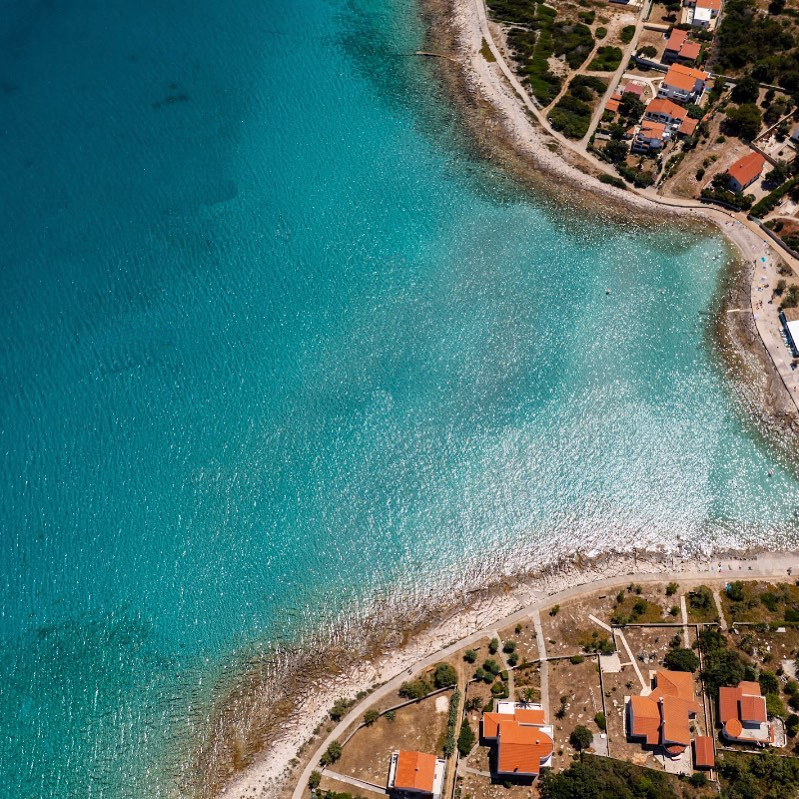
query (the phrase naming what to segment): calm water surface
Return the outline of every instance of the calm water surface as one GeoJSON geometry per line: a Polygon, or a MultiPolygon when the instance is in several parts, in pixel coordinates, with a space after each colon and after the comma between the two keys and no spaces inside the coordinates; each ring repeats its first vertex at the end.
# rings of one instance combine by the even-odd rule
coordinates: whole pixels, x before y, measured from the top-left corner
{"type": "Polygon", "coordinates": [[[700,546],[762,541],[766,530],[786,531],[798,501],[796,481],[751,434],[737,413],[705,332],[725,257],[720,239],[568,219],[569,211],[524,198],[457,144],[456,123],[421,61],[408,56],[423,40],[412,0],[187,3],[179,0],[61,3],[7,0],[0,18],[0,281],[0,521],[0,795],[11,797],[168,797],[194,735],[203,728],[207,685],[238,647],[295,640],[311,622],[364,611],[377,593],[406,604],[462,581],[467,573],[487,576],[571,549],[687,542],[700,546]]]}

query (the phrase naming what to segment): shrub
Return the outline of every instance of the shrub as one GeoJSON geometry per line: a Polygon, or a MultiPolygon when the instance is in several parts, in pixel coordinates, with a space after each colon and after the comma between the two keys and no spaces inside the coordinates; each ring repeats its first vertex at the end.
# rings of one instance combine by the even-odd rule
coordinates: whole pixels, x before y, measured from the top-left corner
{"type": "Polygon", "coordinates": [[[463,657],[464,661],[472,664],[476,662],[477,654],[475,650],[470,649],[465,652],[463,657]]]}
{"type": "Polygon", "coordinates": [[[606,719],[605,714],[601,711],[596,713],[594,720],[597,726],[600,730],[605,731],[606,729],[606,719]]]}
{"type": "Polygon", "coordinates": [[[784,703],[778,694],[774,693],[770,693],[766,695],[766,708],[769,716],[784,718],[786,717],[787,713],[784,703]]]}
{"type": "Polygon", "coordinates": [[[384,715],[385,719],[390,722],[394,722],[396,717],[396,714],[394,710],[388,710],[384,715]]]}
{"type": "Polygon", "coordinates": [[[676,605],[674,605],[669,609],[669,613],[672,617],[676,617],[680,612],[680,607],[676,605]]]}
{"type": "Polygon", "coordinates": [[[799,682],[793,679],[789,679],[786,683],[784,689],[786,694],[790,695],[794,695],[799,693],[799,682]]]}
{"type": "Polygon", "coordinates": [[[601,174],[599,177],[600,182],[613,186],[619,189],[626,190],[626,185],[623,180],[614,176],[605,174],[601,174]]]}
{"type": "Polygon", "coordinates": [[[315,790],[320,786],[322,774],[317,770],[312,771],[308,781],[308,786],[311,791],[315,790]]]}
{"type": "Polygon", "coordinates": [[[743,139],[750,141],[756,137],[760,129],[762,122],[762,116],[758,107],[753,103],[746,103],[739,106],[728,109],[726,113],[727,119],[727,126],[731,132],[743,139]]]}
{"type": "Polygon", "coordinates": [[[589,729],[583,725],[577,725],[570,735],[569,740],[572,746],[578,751],[582,751],[590,747],[593,742],[593,735],[589,729]]]}
{"type": "Polygon", "coordinates": [[[674,582],[670,582],[666,588],[666,596],[670,597],[676,594],[679,589],[678,583],[674,582]]]}
{"type": "Polygon", "coordinates": [[[579,655],[574,655],[570,657],[570,662],[574,665],[578,665],[584,662],[585,658],[581,655],[577,654],[579,655]]]}
{"type": "Polygon", "coordinates": [[[496,638],[492,638],[488,646],[488,650],[490,654],[496,654],[499,648],[499,640],[496,638]]]}
{"type": "Polygon", "coordinates": [[[474,732],[470,726],[468,720],[464,719],[459,735],[457,743],[457,748],[461,757],[466,757],[471,751],[475,742],[475,736],[474,732]]]}
{"type": "Polygon", "coordinates": [[[679,648],[669,650],[664,659],[664,666],[668,669],[673,671],[688,672],[692,673],[696,671],[699,666],[699,659],[691,649],[679,648]]]}
{"type": "Polygon", "coordinates": [[[367,726],[372,725],[376,721],[377,721],[380,715],[378,711],[373,709],[369,709],[363,716],[364,722],[367,726]]]}
{"type": "Polygon", "coordinates": [[[320,764],[326,767],[333,764],[340,759],[342,752],[342,747],[338,740],[331,742],[327,749],[320,759],[320,764]]]}
{"type": "Polygon", "coordinates": [[[616,70],[621,62],[623,54],[621,48],[609,45],[598,46],[595,56],[589,64],[589,70],[603,72],[612,72],[616,70]]]}
{"type": "Polygon", "coordinates": [[[432,690],[430,685],[424,678],[418,678],[414,680],[403,682],[398,692],[401,697],[412,699],[419,699],[424,697],[432,690]]]}
{"type": "Polygon", "coordinates": [[[513,653],[516,649],[516,642],[512,640],[506,640],[503,645],[503,652],[507,654],[513,653]]]}
{"type": "Polygon", "coordinates": [[[778,693],[780,689],[776,675],[772,672],[767,670],[762,670],[758,678],[758,681],[763,694],[778,693]]]}
{"type": "Polygon", "coordinates": [[[518,653],[514,652],[507,659],[508,665],[512,667],[516,666],[519,660],[519,656],[518,653]]]}
{"type": "Polygon", "coordinates": [[[605,38],[608,32],[605,27],[599,26],[595,32],[595,36],[597,40],[601,40],[605,38]]]}
{"type": "Polygon", "coordinates": [[[449,663],[441,662],[436,665],[434,675],[434,683],[437,689],[451,686],[457,684],[457,673],[453,667],[449,663]]]}
{"type": "Polygon", "coordinates": [[[355,700],[342,698],[338,698],[334,703],[330,710],[328,712],[332,721],[340,721],[346,714],[347,710],[355,704],[355,700]]]}
{"type": "Polygon", "coordinates": [[[646,45],[639,50],[639,55],[645,58],[649,58],[650,59],[656,56],[658,51],[656,47],[650,45],[646,45]]]}
{"type": "Polygon", "coordinates": [[[483,669],[487,672],[495,676],[499,674],[502,669],[495,659],[487,659],[483,664],[483,669]]]}
{"type": "Polygon", "coordinates": [[[788,715],[786,722],[786,731],[789,737],[795,737],[799,729],[799,716],[794,713],[788,715]]]}
{"type": "Polygon", "coordinates": [[[560,605],[556,604],[550,609],[549,614],[549,615],[553,617],[557,615],[560,609],[560,605]]]}
{"type": "Polygon", "coordinates": [[[446,737],[444,747],[444,754],[448,757],[454,753],[456,747],[456,743],[454,735],[455,728],[459,717],[459,710],[461,695],[456,689],[453,693],[450,699],[448,722],[446,737]]]}
{"type": "Polygon", "coordinates": [[[706,774],[702,772],[695,772],[689,777],[689,781],[692,786],[696,788],[700,788],[706,785],[708,780],[706,774]]]}
{"type": "Polygon", "coordinates": [[[620,36],[622,40],[625,44],[630,42],[635,35],[636,27],[635,25],[628,25],[621,29],[620,36]]]}
{"type": "Polygon", "coordinates": [[[701,586],[699,589],[689,592],[689,603],[691,608],[698,610],[709,610],[714,604],[712,592],[706,586],[701,586]]]}

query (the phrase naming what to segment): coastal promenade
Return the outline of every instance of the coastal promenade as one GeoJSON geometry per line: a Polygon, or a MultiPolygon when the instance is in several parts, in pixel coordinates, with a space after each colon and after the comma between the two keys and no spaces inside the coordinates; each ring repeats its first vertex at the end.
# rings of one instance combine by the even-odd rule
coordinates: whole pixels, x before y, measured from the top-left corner
{"type": "Polygon", "coordinates": [[[503,618],[493,620],[490,624],[426,656],[410,668],[403,669],[356,704],[315,748],[294,787],[292,799],[304,799],[311,773],[319,768],[319,760],[330,744],[344,735],[351,726],[358,723],[369,706],[396,691],[411,675],[429,667],[467,647],[493,635],[495,630],[525,621],[554,604],[562,603],[598,591],[616,589],[632,582],[645,583],[701,581],[718,589],[731,579],[754,578],[786,579],[795,571],[799,574],[799,553],[761,555],[750,559],[716,559],[702,563],[687,561],[682,569],[673,569],[660,572],[632,572],[589,581],[547,594],[542,593],[539,598],[503,618]]]}
{"type": "MultiPolygon", "coordinates": [[[[545,133],[586,169],[573,166],[562,158],[562,165],[582,172],[582,182],[591,181],[593,189],[602,194],[613,195],[623,202],[629,202],[632,194],[639,201],[654,204],[646,210],[656,212],[657,206],[688,212],[713,222],[737,248],[754,271],[750,289],[750,308],[757,333],[799,416],[799,370],[792,370],[788,349],[783,339],[776,305],[763,304],[762,292],[776,284],[778,266],[784,262],[799,278],[799,260],[782,248],[745,214],[706,204],[694,199],[666,197],[654,188],[640,189],[630,186],[624,191],[601,183],[593,176],[598,172],[616,178],[616,172],[610,165],[594,156],[588,149],[590,133],[600,116],[606,100],[617,86],[626,69],[628,57],[636,45],[643,26],[643,8],[639,13],[635,34],[625,50],[621,64],[610,80],[606,95],[599,104],[588,133],[579,143],[569,139],[554,129],[540,108],[535,104],[510,67],[503,51],[495,41],[487,15],[485,0],[464,0],[473,10],[477,25],[474,36],[471,66],[476,74],[486,74],[484,60],[480,52],[478,37],[486,42],[501,75],[520,111],[511,120],[515,127],[531,126],[530,115],[545,133]]],[[[536,153],[544,161],[551,161],[552,153],[544,154],[539,146],[536,153]]],[[[497,108],[496,98],[489,97],[497,108]]]]}

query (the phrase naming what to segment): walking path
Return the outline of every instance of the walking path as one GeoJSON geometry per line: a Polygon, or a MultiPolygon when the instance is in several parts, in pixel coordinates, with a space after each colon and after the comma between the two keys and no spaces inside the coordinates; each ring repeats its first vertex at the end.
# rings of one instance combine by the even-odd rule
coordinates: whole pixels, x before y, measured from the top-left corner
{"type": "Polygon", "coordinates": [[[713,595],[717,610],[719,618],[719,622],[721,630],[726,631],[728,627],[726,619],[724,615],[723,608],[719,591],[713,591],[713,595]]]}
{"type": "Polygon", "coordinates": [[[689,637],[687,608],[686,603],[685,596],[684,594],[680,596],[680,608],[683,627],[683,644],[684,648],[690,648],[689,637]]]}
{"type": "Polygon", "coordinates": [[[643,690],[646,691],[649,686],[645,681],[635,658],[623,632],[620,630],[616,630],[615,633],[621,641],[626,651],[630,661],[630,663],[635,671],[643,690]]]}
{"type": "Polygon", "coordinates": [[[541,691],[541,704],[547,720],[551,719],[550,710],[549,684],[548,675],[548,667],[546,647],[539,610],[535,609],[531,616],[534,624],[539,658],[540,689],[541,691]]]}
{"type": "Polygon", "coordinates": [[[588,618],[595,623],[607,631],[611,633],[613,632],[611,626],[602,621],[595,616],[591,614],[589,614],[588,618]]]}
{"type": "MultiPolygon", "coordinates": [[[[415,673],[427,668],[492,634],[493,629],[507,627],[532,618],[535,625],[541,663],[542,683],[542,706],[543,702],[546,656],[543,633],[540,625],[540,611],[554,603],[561,603],[595,591],[607,591],[628,585],[631,581],[643,584],[676,581],[691,581],[700,580],[705,583],[727,583],[732,573],[750,579],[760,577],[772,579],[785,578],[789,570],[799,568],[799,554],[760,555],[750,560],[724,560],[719,567],[712,565],[705,567],[687,568],[683,571],[646,572],[611,576],[578,585],[541,597],[510,615],[479,630],[422,659],[411,669],[404,669],[351,708],[349,712],[317,746],[299,777],[293,792],[293,799],[303,799],[311,772],[318,768],[319,759],[330,743],[342,737],[349,727],[359,721],[370,705],[395,692],[408,677],[408,672],[415,673]]],[[[548,704],[548,679],[547,675],[547,700],[548,704]]]]}
{"type": "Polygon", "coordinates": [[[323,769],[322,773],[326,776],[336,780],[353,786],[359,788],[384,795],[388,795],[385,788],[376,784],[354,778],[350,776],[333,771],[329,769],[323,769]]]}

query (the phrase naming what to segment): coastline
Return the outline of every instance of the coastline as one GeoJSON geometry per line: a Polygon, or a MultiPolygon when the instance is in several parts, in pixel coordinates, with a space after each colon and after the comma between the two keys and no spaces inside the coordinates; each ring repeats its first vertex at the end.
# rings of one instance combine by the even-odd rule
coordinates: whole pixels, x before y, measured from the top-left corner
{"type": "Polygon", "coordinates": [[[728,579],[732,573],[773,578],[785,575],[787,566],[795,566],[798,553],[771,554],[755,549],[714,552],[704,557],[684,557],[663,552],[604,552],[592,558],[578,555],[564,558],[534,573],[503,579],[466,597],[454,597],[431,608],[428,618],[406,626],[395,621],[391,628],[399,639],[393,647],[374,638],[365,642],[360,655],[341,660],[332,676],[292,684],[296,692],[289,723],[280,717],[282,738],[236,774],[215,795],[222,799],[300,798],[320,751],[360,719],[364,703],[374,702],[380,693],[395,689],[407,676],[445,656],[449,649],[459,649],[498,626],[506,626],[533,608],[632,581],[641,582],[676,579],[702,581],[728,579]],[[327,711],[337,698],[359,695],[359,700],[339,723],[330,722],[327,711]]]}
{"type": "MultiPolygon", "coordinates": [[[[310,669],[305,679],[300,673],[314,661],[308,653],[296,653],[292,668],[282,662],[269,674],[248,680],[215,722],[214,742],[201,759],[201,768],[216,770],[206,787],[223,799],[290,796],[304,764],[333,725],[326,722],[327,710],[337,697],[350,696],[383,684],[423,661],[428,655],[508,617],[531,603],[577,585],[588,592],[601,580],[645,574],[656,576],[702,571],[700,560],[676,558],[666,553],[605,552],[593,558],[566,557],[549,566],[434,604],[423,619],[412,615],[392,621],[388,632],[375,617],[362,639],[349,650],[335,642],[316,653],[316,661],[325,661],[325,668],[310,669]],[[245,745],[237,755],[237,728],[265,742],[272,731],[280,730],[267,751],[248,753],[245,745]],[[280,692],[264,698],[266,683],[280,683],[280,692]],[[259,717],[270,717],[261,730],[254,731],[259,717]]],[[[751,299],[752,264],[762,252],[763,240],[753,230],[719,209],[662,202],[651,196],[617,189],[599,181],[596,166],[564,149],[526,113],[510,87],[497,80],[479,50],[482,34],[474,0],[428,0],[424,9],[433,50],[458,53],[459,63],[436,58],[438,70],[480,156],[499,166],[520,183],[561,202],[611,221],[632,220],[652,224],[655,210],[660,219],[688,225],[715,225],[741,259],[723,299],[713,332],[725,345],[722,357],[737,373],[742,403],[764,433],[776,431],[795,440],[799,426],[799,409],[773,362],[752,315],[726,313],[751,299]]],[[[713,554],[713,559],[752,557],[752,550],[713,554]]],[[[256,664],[253,671],[267,668],[256,664]]]]}

